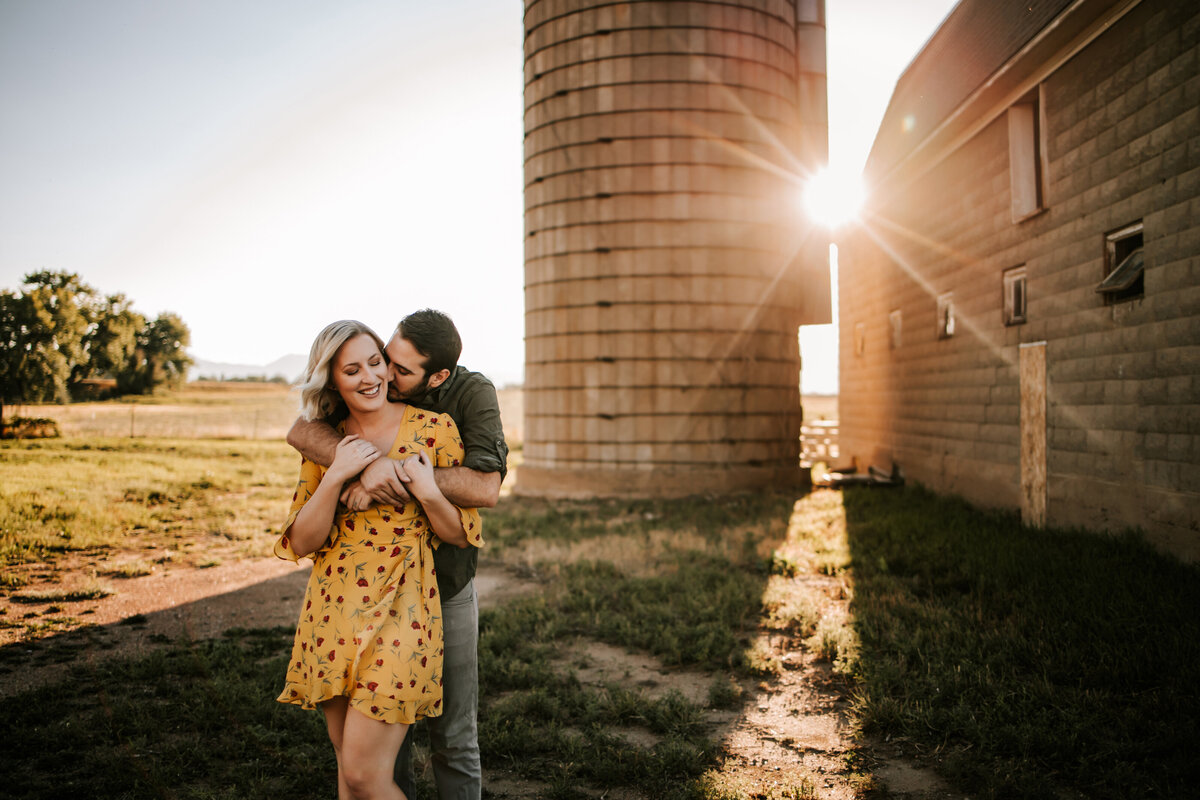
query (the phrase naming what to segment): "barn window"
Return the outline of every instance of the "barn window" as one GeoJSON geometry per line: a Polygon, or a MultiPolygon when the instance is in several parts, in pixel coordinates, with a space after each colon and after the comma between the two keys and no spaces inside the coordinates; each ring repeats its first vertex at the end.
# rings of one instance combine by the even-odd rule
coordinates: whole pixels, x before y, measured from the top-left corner
{"type": "Polygon", "coordinates": [[[1026,323],[1026,305],[1027,301],[1026,284],[1026,271],[1024,266],[1019,266],[1004,271],[1003,276],[1004,310],[1004,324],[1008,326],[1026,323]]]}
{"type": "Polygon", "coordinates": [[[1044,118],[1040,90],[1010,107],[1007,114],[1010,164],[1011,212],[1013,222],[1019,222],[1044,210],[1045,143],[1044,118]]]}
{"type": "Polygon", "coordinates": [[[955,332],[955,313],[952,293],[944,293],[937,298],[937,334],[939,339],[951,338],[955,332]]]}
{"type": "Polygon", "coordinates": [[[1112,304],[1140,298],[1144,296],[1144,269],[1143,224],[1138,221],[1106,235],[1105,267],[1106,275],[1102,282],[1096,287],[1096,291],[1104,296],[1106,304],[1112,304]]]}

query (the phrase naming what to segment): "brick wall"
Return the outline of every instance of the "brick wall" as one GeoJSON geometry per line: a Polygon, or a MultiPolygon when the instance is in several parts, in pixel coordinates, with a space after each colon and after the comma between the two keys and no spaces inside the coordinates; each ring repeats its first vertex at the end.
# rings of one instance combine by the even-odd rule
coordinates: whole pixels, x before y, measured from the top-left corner
{"type": "Polygon", "coordinates": [[[1017,224],[1011,220],[1008,133],[1003,115],[909,185],[897,188],[841,247],[841,440],[843,456],[887,466],[894,457],[909,477],[984,504],[1015,507],[1020,503],[1018,345],[1045,340],[1047,363],[1047,522],[1103,529],[1140,525],[1155,542],[1189,559],[1200,559],[1200,6],[1145,0],[1042,81],[1046,160],[1044,212],[1017,224]],[[1105,234],[1139,219],[1144,224],[1145,290],[1143,299],[1108,305],[1094,289],[1106,274],[1105,234]],[[1028,283],[1028,323],[1006,327],[1003,322],[1002,271],[1024,264],[1028,283]],[[936,297],[953,291],[959,326],[952,338],[936,338],[936,297]],[[888,313],[902,310],[901,346],[891,350],[888,313]],[[856,354],[855,325],[865,328],[864,352],[856,354]]]}

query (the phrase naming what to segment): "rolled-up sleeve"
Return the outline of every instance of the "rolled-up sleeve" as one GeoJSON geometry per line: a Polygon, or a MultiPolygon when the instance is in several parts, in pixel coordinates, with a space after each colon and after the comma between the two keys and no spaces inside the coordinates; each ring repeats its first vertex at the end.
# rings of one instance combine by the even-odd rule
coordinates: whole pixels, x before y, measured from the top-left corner
{"type": "Polygon", "coordinates": [[[504,434],[496,391],[490,381],[481,378],[464,387],[457,414],[452,414],[457,421],[465,452],[463,465],[480,472],[500,472],[502,480],[506,476],[508,449],[504,434]]]}

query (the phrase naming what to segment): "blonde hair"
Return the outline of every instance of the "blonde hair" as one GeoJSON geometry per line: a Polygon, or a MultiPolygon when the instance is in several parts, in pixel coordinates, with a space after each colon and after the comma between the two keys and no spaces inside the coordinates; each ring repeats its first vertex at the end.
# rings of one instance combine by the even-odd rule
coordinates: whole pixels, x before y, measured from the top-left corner
{"type": "Polygon", "coordinates": [[[336,356],[345,343],[361,334],[367,334],[374,340],[382,354],[385,344],[374,331],[364,324],[355,320],[340,320],[325,327],[318,335],[311,346],[307,364],[297,383],[301,398],[301,415],[308,420],[325,419],[345,413],[345,404],[333,384],[332,373],[336,356]]]}

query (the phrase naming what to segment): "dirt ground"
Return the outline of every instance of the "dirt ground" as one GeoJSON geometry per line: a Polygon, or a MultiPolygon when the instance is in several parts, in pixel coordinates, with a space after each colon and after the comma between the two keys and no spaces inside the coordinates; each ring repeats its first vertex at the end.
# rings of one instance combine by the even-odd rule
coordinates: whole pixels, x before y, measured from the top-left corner
{"type": "MultiPolygon", "coordinates": [[[[74,660],[144,652],[165,642],[215,637],[231,627],[255,628],[294,624],[310,568],[271,558],[227,559],[206,569],[179,562],[148,576],[107,580],[118,590],[110,596],[72,602],[14,602],[10,596],[0,600],[4,620],[58,619],[53,635],[18,642],[14,627],[5,628],[4,660],[0,663],[0,702],[16,693],[61,678],[74,660]]],[[[786,668],[777,680],[743,683],[741,710],[710,712],[708,721],[726,753],[715,784],[757,798],[793,798],[796,787],[811,787],[811,796],[836,800],[868,796],[929,800],[956,797],[933,773],[894,757],[885,743],[859,745],[852,740],[847,701],[828,668],[784,636],[775,635],[769,643],[786,668]],[[847,755],[858,754],[856,770],[849,767],[847,755]]],[[[655,695],[675,690],[703,705],[712,677],[696,671],[666,668],[651,657],[585,639],[573,644],[571,665],[582,682],[599,686],[619,679],[655,695]]],[[[476,580],[482,608],[500,604],[538,588],[503,565],[482,563],[476,580]]],[[[488,797],[529,799],[545,788],[503,772],[489,772],[485,777],[488,797]]],[[[635,743],[649,748],[655,744],[650,733],[628,733],[635,743]]]]}

